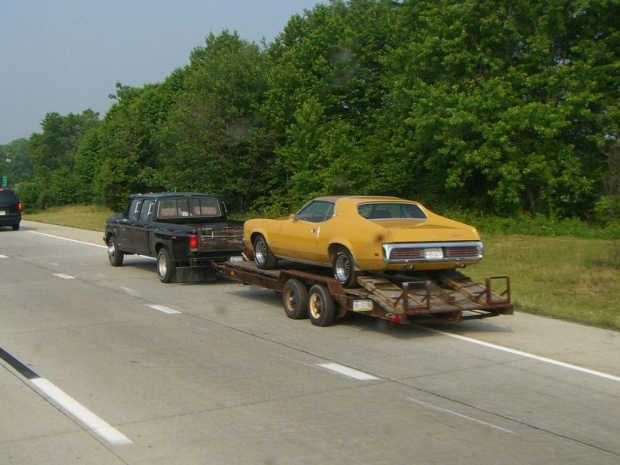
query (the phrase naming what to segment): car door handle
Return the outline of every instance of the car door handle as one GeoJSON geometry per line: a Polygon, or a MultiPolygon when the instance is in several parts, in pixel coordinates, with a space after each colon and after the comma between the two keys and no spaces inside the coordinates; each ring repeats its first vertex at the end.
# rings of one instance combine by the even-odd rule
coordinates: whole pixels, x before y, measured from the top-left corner
{"type": "Polygon", "coordinates": [[[315,228],[313,228],[309,231],[312,233],[316,233],[317,231],[317,229],[315,228]]]}

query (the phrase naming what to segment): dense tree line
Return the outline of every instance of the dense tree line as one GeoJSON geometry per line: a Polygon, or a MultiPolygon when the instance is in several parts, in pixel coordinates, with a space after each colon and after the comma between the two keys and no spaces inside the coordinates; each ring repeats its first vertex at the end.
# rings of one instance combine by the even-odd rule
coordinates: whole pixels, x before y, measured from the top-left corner
{"type": "Polygon", "coordinates": [[[293,17],[273,43],[258,45],[227,31],[206,37],[205,46],[192,50],[187,67],[173,71],[164,82],[137,88],[117,84],[114,104],[101,120],[89,109],[78,115],[48,114],[42,122],[42,133],[1,148],[13,152],[12,175],[19,177],[19,189],[26,207],[95,202],[118,209],[129,193],[160,190],[213,191],[223,196],[234,210],[281,213],[319,194],[386,194],[418,199],[438,209],[461,208],[508,216],[523,213],[608,221],[620,217],[620,153],[618,140],[620,119],[620,0],[354,0],[334,1],[293,17]]]}

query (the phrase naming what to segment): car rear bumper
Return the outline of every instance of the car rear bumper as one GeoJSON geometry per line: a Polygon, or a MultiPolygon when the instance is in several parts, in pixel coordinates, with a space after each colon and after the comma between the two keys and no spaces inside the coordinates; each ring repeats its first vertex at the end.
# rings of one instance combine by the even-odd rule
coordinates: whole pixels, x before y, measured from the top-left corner
{"type": "Polygon", "coordinates": [[[385,265],[389,267],[404,265],[410,265],[412,269],[438,269],[463,265],[467,265],[479,262],[483,257],[483,244],[479,241],[460,241],[456,242],[401,243],[383,244],[383,249],[385,265]]]}
{"type": "Polygon", "coordinates": [[[10,215],[6,216],[0,216],[0,226],[9,226],[18,225],[21,221],[21,216],[13,215],[10,215]]]}

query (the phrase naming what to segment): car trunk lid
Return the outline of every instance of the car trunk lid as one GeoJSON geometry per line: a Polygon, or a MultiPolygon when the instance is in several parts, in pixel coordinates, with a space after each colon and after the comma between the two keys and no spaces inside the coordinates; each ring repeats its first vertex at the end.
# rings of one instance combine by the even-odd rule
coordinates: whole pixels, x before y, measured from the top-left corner
{"type": "Polygon", "coordinates": [[[480,238],[475,228],[456,222],[452,222],[448,225],[438,225],[428,220],[402,220],[383,220],[376,222],[386,229],[389,242],[415,242],[415,241],[428,242],[478,241],[480,238]],[[412,241],[412,233],[419,232],[419,239],[412,241]]]}

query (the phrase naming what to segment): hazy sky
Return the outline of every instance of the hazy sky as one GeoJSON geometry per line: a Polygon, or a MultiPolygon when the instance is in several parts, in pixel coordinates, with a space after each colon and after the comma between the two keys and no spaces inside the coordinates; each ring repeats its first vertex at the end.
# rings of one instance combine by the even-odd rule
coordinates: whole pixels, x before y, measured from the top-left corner
{"type": "Polygon", "coordinates": [[[269,43],[281,32],[292,15],[314,7],[318,3],[329,3],[321,0],[0,0],[0,145],[41,132],[40,124],[47,113],[55,112],[61,114],[80,113],[88,107],[104,116],[112,102],[107,95],[115,93],[115,83],[138,87],[148,83],[161,82],[175,69],[188,64],[191,50],[204,44],[206,36],[212,31],[216,36],[225,29],[236,32],[245,40],[258,42],[263,38],[269,43]]]}

